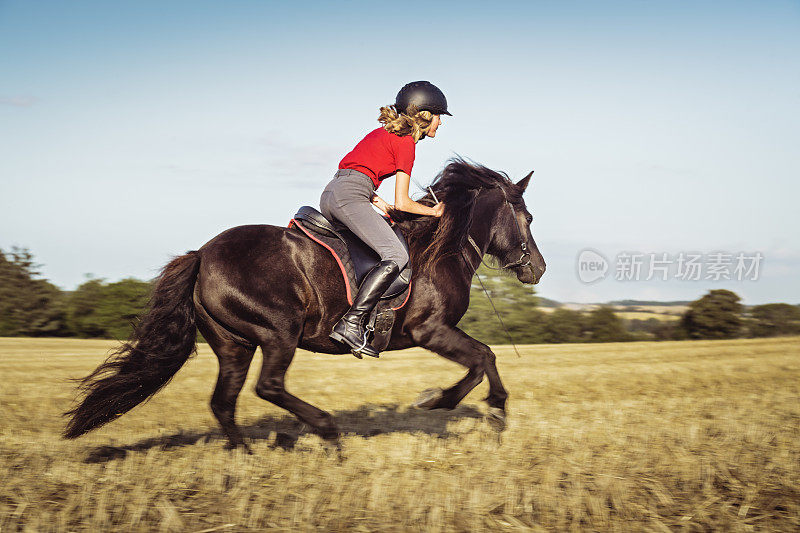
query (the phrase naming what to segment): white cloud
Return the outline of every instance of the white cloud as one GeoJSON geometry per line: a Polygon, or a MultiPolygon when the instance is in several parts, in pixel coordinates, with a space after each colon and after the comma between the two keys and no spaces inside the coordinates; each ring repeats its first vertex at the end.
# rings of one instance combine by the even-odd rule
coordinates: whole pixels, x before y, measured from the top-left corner
{"type": "Polygon", "coordinates": [[[15,107],[30,107],[35,104],[39,102],[38,98],[30,96],[22,96],[6,97],[0,96],[0,104],[7,105],[15,107]]]}

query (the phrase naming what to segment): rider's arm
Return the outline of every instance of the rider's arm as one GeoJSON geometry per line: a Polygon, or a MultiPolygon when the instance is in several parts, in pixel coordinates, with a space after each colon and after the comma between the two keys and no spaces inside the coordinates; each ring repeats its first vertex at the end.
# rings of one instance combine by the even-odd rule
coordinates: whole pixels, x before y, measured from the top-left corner
{"type": "Polygon", "coordinates": [[[433,216],[441,216],[441,211],[419,203],[411,199],[409,195],[410,175],[402,171],[397,171],[395,181],[395,209],[412,213],[433,216]]]}

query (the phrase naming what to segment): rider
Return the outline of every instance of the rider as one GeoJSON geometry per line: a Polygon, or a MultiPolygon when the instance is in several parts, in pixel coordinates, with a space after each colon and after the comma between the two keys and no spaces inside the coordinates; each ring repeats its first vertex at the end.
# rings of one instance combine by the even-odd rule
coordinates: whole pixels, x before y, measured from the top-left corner
{"type": "Polygon", "coordinates": [[[339,163],[339,169],[323,191],[320,200],[321,211],[326,218],[336,220],[344,224],[380,256],[381,261],[365,276],[350,309],[333,327],[330,337],[334,340],[348,345],[359,358],[361,353],[378,358],[378,353],[367,343],[365,321],[381,296],[410,260],[407,251],[384,217],[371,208],[373,204],[385,213],[391,208],[412,213],[441,217],[445,206],[441,202],[432,207],[413,201],[409,196],[409,182],[415,156],[415,144],[424,137],[435,137],[441,114],[451,115],[447,109],[447,101],[442,91],[428,81],[416,81],[405,85],[397,94],[395,104],[381,108],[378,120],[382,125],[369,133],[339,163]],[[394,206],[389,204],[375,193],[382,180],[396,174],[394,206]]]}

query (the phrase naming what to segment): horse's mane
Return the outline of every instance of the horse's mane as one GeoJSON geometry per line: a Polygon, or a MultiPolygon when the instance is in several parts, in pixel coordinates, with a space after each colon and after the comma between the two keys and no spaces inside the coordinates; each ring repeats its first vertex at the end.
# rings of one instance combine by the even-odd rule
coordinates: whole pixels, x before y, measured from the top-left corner
{"type": "MultiPolygon", "coordinates": [[[[499,188],[506,192],[506,198],[514,204],[520,205],[522,198],[522,190],[504,173],[498,172],[481,165],[457,157],[450,160],[446,166],[434,179],[431,186],[437,198],[445,204],[445,210],[441,218],[417,215],[395,210],[390,211],[390,215],[408,238],[409,246],[415,249],[418,264],[414,265],[419,272],[429,271],[440,259],[459,253],[467,243],[468,234],[473,221],[473,214],[476,200],[481,191],[499,188]]],[[[434,205],[434,199],[428,193],[417,201],[426,205],[434,205]]]]}

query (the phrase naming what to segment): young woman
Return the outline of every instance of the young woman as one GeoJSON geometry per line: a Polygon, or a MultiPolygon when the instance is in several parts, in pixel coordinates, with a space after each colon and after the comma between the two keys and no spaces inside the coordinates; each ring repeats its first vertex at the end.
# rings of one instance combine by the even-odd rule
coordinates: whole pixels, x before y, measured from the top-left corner
{"type": "Polygon", "coordinates": [[[444,93],[428,81],[417,81],[405,85],[398,93],[394,106],[381,107],[378,121],[383,125],[369,133],[339,163],[339,169],[320,197],[320,207],[324,217],[341,222],[379,254],[381,260],[365,277],[349,311],[334,325],[330,338],[349,346],[355,355],[364,354],[377,357],[378,353],[367,344],[367,331],[364,322],[383,293],[397,277],[409,260],[406,250],[385,219],[373,209],[373,204],[386,213],[389,208],[425,215],[440,217],[445,209],[441,202],[431,207],[413,201],[409,196],[410,175],[413,167],[416,143],[424,137],[435,137],[441,114],[450,115],[444,93]],[[375,193],[382,180],[392,175],[396,176],[394,206],[389,204],[375,193]]]}

